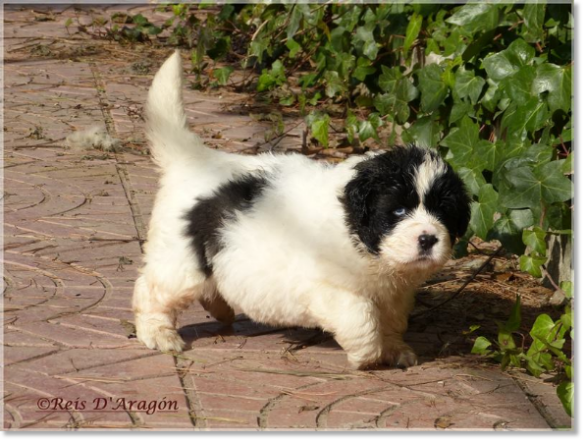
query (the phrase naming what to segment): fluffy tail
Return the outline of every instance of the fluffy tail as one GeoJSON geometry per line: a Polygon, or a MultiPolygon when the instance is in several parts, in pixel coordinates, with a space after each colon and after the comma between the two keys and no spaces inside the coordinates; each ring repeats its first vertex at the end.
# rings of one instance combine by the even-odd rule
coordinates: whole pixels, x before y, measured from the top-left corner
{"type": "Polygon", "coordinates": [[[183,82],[181,57],[178,50],[165,61],[155,76],[147,98],[146,110],[147,136],[150,143],[151,154],[154,160],[161,168],[166,169],[173,164],[184,162],[199,155],[204,155],[207,150],[197,136],[188,129],[184,109],[182,95],[182,86],[183,82]]]}

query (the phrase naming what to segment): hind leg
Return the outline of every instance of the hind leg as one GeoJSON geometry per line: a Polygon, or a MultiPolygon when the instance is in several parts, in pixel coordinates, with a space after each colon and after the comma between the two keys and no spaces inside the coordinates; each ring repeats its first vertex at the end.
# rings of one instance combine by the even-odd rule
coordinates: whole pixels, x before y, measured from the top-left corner
{"type": "Polygon", "coordinates": [[[175,351],[180,353],[186,345],[176,330],[177,318],[180,312],[188,307],[193,300],[201,296],[201,285],[193,285],[186,287],[166,287],[162,284],[153,282],[146,274],[140,276],[136,282],[133,297],[133,308],[135,315],[136,333],[139,340],[151,349],[158,349],[163,352],[175,351]]]}
{"type": "Polygon", "coordinates": [[[234,322],[235,316],[233,308],[229,306],[218,290],[212,276],[206,282],[203,296],[199,300],[204,309],[210,313],[214,318],[226,325],[230,325],[234,322]]]}

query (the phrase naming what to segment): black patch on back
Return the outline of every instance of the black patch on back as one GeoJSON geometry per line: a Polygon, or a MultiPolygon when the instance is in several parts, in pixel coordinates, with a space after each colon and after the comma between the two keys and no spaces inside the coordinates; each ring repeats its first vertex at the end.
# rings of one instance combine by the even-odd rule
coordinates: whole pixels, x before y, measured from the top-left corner
{"type": "Polygon", "coordinates": [[[361,241],[371,253],[378,254],[382,237],[390,232],[404,216],[397,216],[393,213],[396,209],[406,208],[406,216],[421,203],[414,184],[414,179],[416,168],[423,163],[426,150],[414,147],[405,147],[397,146],[391,150],[363,161],[356,166],[357,174],[346,186],[342,200],[346,211],[346,218],[351,232],[357,235],[361,241]]]}
{"type": "Polygon", "coordinates": [[[205,198],[199,198],[196,204],[187,214],[188,225],[185,234],[191,238],[192,246],[196,254],[200,267],[208,277],[213,273],[211,260],[222,248],[219,230],[224,224],[225,220],[232,219],[237,211],[244,211],[250,209],[267,184],[267,180],[264,176],[252,175],[245,175],[222,185],[214,192],[213,196],[205,198]]]}

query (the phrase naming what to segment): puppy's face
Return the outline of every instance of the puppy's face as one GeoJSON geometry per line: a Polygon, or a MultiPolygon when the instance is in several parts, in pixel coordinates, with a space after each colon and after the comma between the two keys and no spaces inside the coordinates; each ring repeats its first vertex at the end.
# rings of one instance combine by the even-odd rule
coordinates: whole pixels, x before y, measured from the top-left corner
{"type": "Polygon", "coordinates": [[[405,148],[397,147],[391,151],[371,157],[356,165],[357,175],[346,185],[344,202],[349,226],[370,253],[379,256],[386,262],[394,267],[403,267],[413,271],[428,269],[433,270],[443,265],[449,258],[456,238],[465,234],[470,216],[470,201],[461,180],[450,167],[433,151],[412,147],[405,148]]]}

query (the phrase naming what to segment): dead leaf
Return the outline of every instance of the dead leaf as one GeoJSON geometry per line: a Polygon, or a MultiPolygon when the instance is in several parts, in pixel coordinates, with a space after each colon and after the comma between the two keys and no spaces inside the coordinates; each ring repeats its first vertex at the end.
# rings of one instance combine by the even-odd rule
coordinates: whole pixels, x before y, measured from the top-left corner
{"type": "Polygon", "coordinates": [[[447,415],[443,415],[445,416],[441,416],[435,420],[434,424],[435,428],[445,429],[455,424],[451,421],[451,416],[447,415]]]}

